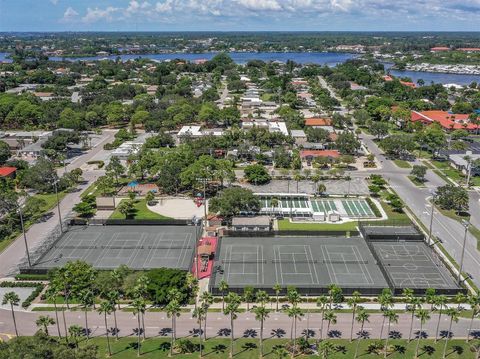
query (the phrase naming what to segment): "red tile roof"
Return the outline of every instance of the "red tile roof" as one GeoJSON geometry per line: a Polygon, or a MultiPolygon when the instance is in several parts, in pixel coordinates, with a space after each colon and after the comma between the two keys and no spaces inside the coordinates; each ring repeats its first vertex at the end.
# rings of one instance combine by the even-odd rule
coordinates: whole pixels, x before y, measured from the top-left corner
{"type": "Polygon", "coordinates": [[[305,119],[305,126],[331,126],[331,119],[327,118],[309,118],[305,119]]]}
{"type": "Polygon", "coordinates": [[[13,167],[0,167],[0,177],[5,177],[10,175],[15,172],[16,172],[17,168],[13,167]]]}
{"type": "Polygon", "coordinates": [[[383,75],[383,80],[387,82],[393,81],[393,78],[391,76],[387,75],[385,75],[384,77],[383,75]]]}
{"type": "Polygon", "coordinates": [[[340,157],[340,155],[339,151],[335,150],[303,150],[301,151],[300,152],[300,157],[304,158],[305,157],[327,157],[336,158],[340,157]]]}
{"type": "Polygon", "coordinates": [[[448,51],[451,49],[448,47],[435,47],[431,48],[431,51],[448,51]]]}
{"type": "Polygon", "coordinates": [[[480,52],[480,48],[458,48],[457,50],[459,51],[470,52],[480,52]]]}
{"type": "Polygon", "coordinates": [[[416,84],[412,82],[410,82],[400,81],[401,84],[408,87],[415,88],[416,88],[416,84]]]}
{"type": "Polygon", "coordinates": [[[448,130],[453,129],[458,129],[475,130],[480,127],[469,122],[469,115],[465,114],[452,114],[448,112],[444,111],[425,111],[421,112],[413,111],[411,113],[411,121],[420,121],[426,124],[429,124],[435,122],[441,125],[443,128],[448,130]]]}

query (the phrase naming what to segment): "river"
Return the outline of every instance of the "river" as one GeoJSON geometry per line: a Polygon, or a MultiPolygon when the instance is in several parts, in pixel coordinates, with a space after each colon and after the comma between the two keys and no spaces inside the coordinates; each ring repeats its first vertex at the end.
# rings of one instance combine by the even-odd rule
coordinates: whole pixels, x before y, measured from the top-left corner
{"type": "MultiPolygon", "coordinates": [[[[346,53],[320,52],[231,52],[229,54],[234,61],[239,64],[244,64],[251,60],[274,61],[286,62],[288,59],[303,64],[312,63],[321,65],[334,66],[356,57],[358,55],[346,53]]],[[[176,53],[154,54],[130,54],[106,56],[107,57],[98,56],[73,58],[49,57],[53,61],[60,61],[64,60],[69,61],[92,61],[104,59],[116,60],[119,56],[122,61],[126,61],[139,58],[147,58],[158,61],[170,60],[179,58],[191,61],[203,59],[209,60],[218,53],[176,53]]],[[[415,83],[420,79],[424,80],[425,84],[429,84],[432,82],[446,84],[453,83],[463,85],[467,85],[474,81],[480,82],[480,76],[461,74],[451,74],[427,72],[406,71],[390,70],[391,74],[398,77],[408,77],[415,83]]],[[[0,53],[0,62],[5,61],[10,63],[6,53],[0,53]]],[[[385,64],[386,68],[391,66],[391,64],[385,64]]]]}

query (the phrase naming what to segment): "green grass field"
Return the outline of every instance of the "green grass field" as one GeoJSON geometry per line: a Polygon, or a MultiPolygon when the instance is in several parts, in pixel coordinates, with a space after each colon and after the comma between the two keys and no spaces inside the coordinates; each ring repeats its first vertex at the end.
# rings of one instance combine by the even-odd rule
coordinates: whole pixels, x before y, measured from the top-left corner
{"type": "Polygon", "coordinates": [[[407,176],[410,181],[416,186],[420,188],[424,188],[426,187],[424,183],[425,182],[420,181],[414,176],[408,175],[410,176],[407,176]]]}
{"type": "MultiPolygon", "coordinates": [[[[148,339],[141,343],[141,358],[169,358],[170,338],[154,338],[148,339]]],[[[119,359],[130,359],[137,358],[136,336],[122,338],[118,341],[111,339],[112,358],[119,359]]],[[[449,341],[446,354],[448,359],[472,359],[476,357],[472,349],[474,345],[478,344],[478,340],[472,340],[469,344],[462,340],[453,339],[449,341]]],[[[214,359],[223,359],[229,357],[230,343],[229,339],[208,339],[203,345],[203,357],[214,359]]],[[[259,358],[259,339],[242,339],[234,340],[234,358],[244,359],[259,358]]],[[[414,358],[416,343],[415,339],[409,343],[405,340],[389,340],[388,359],[414,358]]],[[[354,357],[356,341],[350,342],[344,339],[333,339],[329,341],[334,345],[334,350],[327,358],[334,359],[349,359],[354,357]]],[[[435,343],[431,340],[420,340],[419,357],[424,358],[437,359],[442,358],[444,343],[444,339],[435,343]]],[[[290,356],[279,356],[273,351],[275,347],[287,344],[287,339],[269,339],[271,333],[265,333],[264,354],[266,358],[285,358],[290,356]]],[[[374,342],[381,342],[372,340],[361,340],[358,353],[360,359],[383,358],[383,350],[376,353],[369,353],[366,348],[374,342]]],[[[94,338],[89,341],[99,346],[98,358],[108,357],[106,338],[94,338]]],[[[199,351],[187,354],[174,353],[173,357],[178,359],[195,358],[199,356],[199,351]]],[[[317,355],[307,355],[297,354],[296,357],[307,358],[317,358],[322,357],[317,355]]],[[[199,342],[197,338],[187,338],[195,343],[199,342]]],[[[315,339],[310,339],[311,344],[315,343],[315,339]]]]}
{"type": "MultiPolygon", "coordinates": [[[[134,213],[134,219],[168,219],[170,218],[151,211],[147,207],[145,199],[137,199],[135,201],[133,215],[134,213]]],[[[111,215],[110,219],[125,219],[125,216],[116,209],[112,215],[111,215]]]]}
{"type": "Polygon", "coordinates": [[[328,223],[292,223],[287,219],[279,220],[278,223],[279,230],[284,230],[293,231],[297,230],[302,231],[352,231],[356,230],[357,225],[357,221],[342,223],[338,224],[328,223]]]}
{"type": "Polygon", "coordinates": [[[395,159],[393,162],[400,168],[405,168],[407,169],[412,167],[410,163],[404,160],[395,159]]]}

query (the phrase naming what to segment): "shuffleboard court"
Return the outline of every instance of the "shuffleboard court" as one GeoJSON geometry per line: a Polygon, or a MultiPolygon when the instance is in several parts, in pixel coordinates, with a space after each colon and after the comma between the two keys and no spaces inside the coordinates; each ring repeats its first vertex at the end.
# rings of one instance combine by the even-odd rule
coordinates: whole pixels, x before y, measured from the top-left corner
{"type": "Polygon", "coordinates": [[[422,241],[386,242],[378,241],[374,241],[370,243],[391,281],[396,288],[403,288],[420,289],[433,288],[443,290],[457,290],[459,287],[452,276],[444,265],[435,255],[432,249],[422,241]]]}
{"type": "Polygon", "coordinates": [[[113,269],[123,264],[133,269],[145,269],[165,267],[189,270],[193,259],[196,231],[195,226],[73,226],[32,266],[36,270],[46,270],[63,265],[69,261],[83,260],[91,264],[98,269],[113,269]]]}
{"type": "Polygon", "coordinates": [[[362,238],[291,237],[223,237],[217,249],[215,267],[210,284],[214,292],[218,293],[218,287],[222,279],[228,283],[231,290],[243,291],[244,286],[250,286],[271,292],[273,286],[277,283],[284,287],[293,286],[303,293],[319,294],[325,292],[330,284],[339,284],[346,292],[358,290],[365,294],[380,292],[382,288],[389,286],[367,245],[362,238]]]}

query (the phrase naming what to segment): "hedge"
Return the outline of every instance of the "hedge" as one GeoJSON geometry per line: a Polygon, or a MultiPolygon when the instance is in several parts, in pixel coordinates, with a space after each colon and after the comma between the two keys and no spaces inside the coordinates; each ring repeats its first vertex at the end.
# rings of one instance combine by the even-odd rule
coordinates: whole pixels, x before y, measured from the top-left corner
{"type": "Polygon", "coordinates": [[[376,205],[370,197],[368,197],[367,196],[366,201],[371,208],[373,212],[376,217],[382,217],[382,215],[380,211],[376,205]]]}

